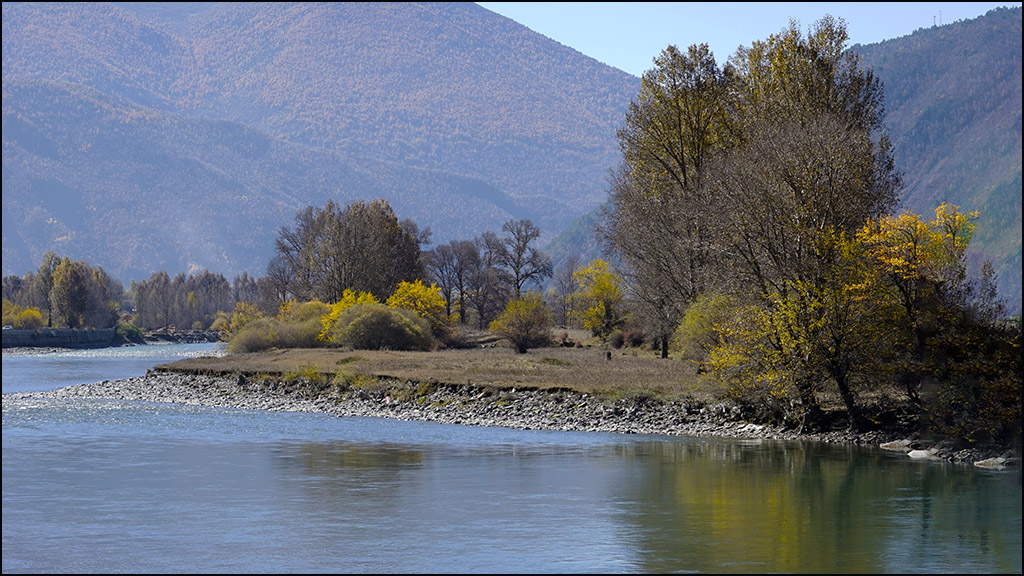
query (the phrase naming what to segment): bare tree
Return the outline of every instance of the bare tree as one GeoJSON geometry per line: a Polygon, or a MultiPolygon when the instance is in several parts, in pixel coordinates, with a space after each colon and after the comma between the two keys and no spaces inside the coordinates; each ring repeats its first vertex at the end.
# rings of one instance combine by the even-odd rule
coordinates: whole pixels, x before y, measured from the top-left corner
{"type": "Polygon", "coordinates": [[[435,247],[427,252],[425,261],[427,272],[432,282],[437,285],[445,302],[447,317],[452,315],[452,303],[456,288],[456,258],[455,251],[451,243],[435,247]]]}
{"type": "Polygon", "coordinates": [[[506,235],[494,249],[498,264],[508,273],[514,293],[518,299],[527,283],[533,283],[538,285],[545,279],[552,276],[552,260],[533,245],[540,235],[540,229],[529,220],[510,220],[503,225],[502,230],[506,235]]]}
{"type": "Polygon", "coordinates": [[[465,293],[466,299],[476,314],[477,328],[484,329],[504,308],[509,299],[509,281],[506,272],[498,267],[498,255],[502,248],[502,241],[491,231],[482,234],[473,244],[477,257],[467,261],[466,288],[465,293]]]}
{"type": "Polygon", "coordinates": [[[553,290],[553,309],[557,315],[559,325],[569,327],[570,323],[572,306],[571,297],[579,288],[575,272],[579,265],[579,261],[576,255],[569,255],[555,270],[553,278],[554,283],[553,290]]]}
{"type": "Polygon", "coordinates": [[[287,287],[287,292],[298,299],[331,302],[339,300],[346,289],[369,292],[382,299],[388,298],[400,281],[410,281],[423,277],[423,267],[420,247],[429,237],[429,230],[421,230],[410,220],[399,221],[386,200],[378,199],[368,203],[357,200],[341,210],[332,200],[322,209],[307,207],[297,214],[295,228],[282,228],[276,243],[277,259],[274,272],[287,277],[275,279],[276,289],[287,287]]]}

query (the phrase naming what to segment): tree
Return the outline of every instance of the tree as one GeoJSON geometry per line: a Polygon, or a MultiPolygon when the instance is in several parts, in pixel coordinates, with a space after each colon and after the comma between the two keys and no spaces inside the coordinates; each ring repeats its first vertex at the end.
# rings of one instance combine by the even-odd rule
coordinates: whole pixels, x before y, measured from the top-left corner
{"type": "Polygon", "coordinates": [[[466,240],[454,240],[446,244],[436,247],[428,252],[425,262],[428,274],[440,290],[446,304],[446,314],[451,317],[453,304],[455,304],[459,315],[459,323],[466,323],[466,292],[470,276],[480,264],[480,255],[479,250],[474,242],[466,240]]]}
{"type": "Polygon", "coordinates": [[[452,303],[456,288],[457,279],[456,274],[456,259],[454,247],[450,243],[432,248],[426,255],[426,264],[427,272],[439,289],[445,304],[445,312],[448,317],[452,315],[452,303]]]}
{"type": "Polygon", "coordinates": [[[573,319],[572,308],[572,295],[578,291],[579,287],[575,272],[579,264],[576,255],[570,255],[556,269],[553,277],[554,285],[552,289],[553,308],[556,313],[559,325],[568,327],[573,319]]]}
{"type": "Polygon", "coordinates": [[[871,71],[862,69],[855,54],[845,50],[847,35],[843,22],[827,17],[815,23],[805,38],[795,23],[781,33],[739,51],[732,61],[742,85],[736,104],[736,122],[743,141],[716,165],[715,190],[726,209],[720,241],[726,258],[720,273],[731,276],[735,286],[760,306],[767,321],[765,340],[796,386],[806,416],[816,411],[815,394],[826,381],[835,384],[851,412],[851,424],[857,424],[847,378],[848,348],[839,345],[813,350],[835,334],[849,335],[859,316],[848,316],[849,293],[842,289],[850,276],[849,238],[868,220],[889,212],[895,204],[901,182],[882,123],[882,87],[871,71]]]}
{"type": "Polygon", "coordinates": [[[86,326],[98,328],[109,328],[116,325],[120,316],[120,302],[123,296],[124,292],[121,282],[110,276],[99,266],[94,268],[83,263],[88,273],[87,283],[88,289],[88,301],[83,321],[86,326]]]}
{"type": "Polygon", "coordinates": [[[3,276],[2,285],[2,298],[12,303],[16,303],[21,301],[21,295],[23,284],[23,278],[16,275],[3,276]]]}
{"type": "Polygon", "coordinates": [[[869,221],[858,233],[858,238],[864,245],[875,274],[871,280],[877,298],[899,311],[899,317],[893,320],[902,328],[900,341],[907,353],[907,359],[899,369],[900,379],[910,399],[920,405],[920,388],[929,352],[929,340],[951,324],[957,311],[967,308],[968,291],[965,253],[978,217],[978,212],[964,213],[958,207],[942,204],[936,209],[934,220],[926,221],[916,214],[905,212],[895,216],[886,216],[869,221]]]}
{"type": "Polygon", "coordinates": [[[357,200],[342,209],[331,200],[323,209],[308,207],[298,212],[294,228],[282,228],[275,243],[276,257],[271,262],[276,291],[301,300],[317,299],[326,302],[338,301],[345,289],[370,292],[383,298],[391,294],[398,282],[414,280],[423,276],[420,247],[429,237],[429,231],[422,231],[410,220],[399,221],[386,200],[378,199],[368,203],[357,200]]]}
{"type": "Polygon", "coordinates": [[[552,264],[549,257],[532,245],[540,235],[540,229],[529,220],[511,220],[505,223],[501,229],[507,234],[494,249],[498,265],[504,268],[509,277],[515,296],[520,297],[526,284],[531,283],[538,284],[552,275],[552,264]]]}
{"type": "Polygon", "coordinates": [[[276,256],[269,264],[276,267],[275,272],[283,274],[281,292],[300,300],[319,299],[323,301],[335,301],[345,286],[337,286],[338,294],[330,293],[330,286],[339,284],[334,264],[334,258],[340,255],[340,208],[330,199],[323,209],[305,207],[295,215],[295,228],[282,227],[275,242],[276,256]]]}
{"type": "Polygon", "coordinates": [[[857,55],[844,49],[848,38],[843,21],[825,16],[804,36],[795,22],[781,32],[739,51],[721,71],[704,47],[692,47],[685,56],[670,48],[647,75],[620,135],[624,168],[613,176],[611,212],[607,230],[613,248],[623,256],[637,300],[668,318],[680,314],[698,295],[710,291],[730,296],[745,313],[712,361],[725,372],[791,384],[782,388],[795,389],[807,416],[816,410],[815,394],[830,382],[843,397],[855,422],[849,367],[856,348],[852,334],[864,316],[847,287],[863,268],[852,237],[865,222],[889,212],[895,204],[901,183],[882,124],[884,111],[881,85],[871,71],[861,68],[857,55]]]}
{"type": "Polygon", "coordinates": [[[533,292],[522,295],[510,301],[503,312],[489,325],[491,331],[507,339],[518,353],[525,353],[531,348],[550,345],[551,316],[550,311],[544,303],[540,293],[533,292]]]}
{"type": "Polygon", "coordinates": [[[170,323],[173,295],[171,291],[171,280],[166,272],[161,271],[153,274],[149,280],[133,283],[132,288],[134,295],[135,316],[133,322],[141,328],[152,329],[164,327],[170,323]]]}
{"type": "Polygon", "coordinates": [[[48,252],[43,256],[43,261],[37,271],[31,288],[32,296],[30,300],[30,304],[44,311],[47,319],[47,327],[53,327],[53,311],[50,297],[53,286],[53,277],[56,267],[61,263],[61,259],[53,252],[48,252]]]}
{"type": "Polygon", "coordinates": [[[884,110],[881,85],[870,71],[861,69],[856,54],[844,50],[848,37],[843,22],[827,17],[813,24],[810,35],[804,37],[795,23],[782,32],[739,52],[732,61],[743,84],[737,104],[737,124],[743,133],[743,144],[732,151],[717,168],[716,191],[727,207],[723,240],[725,253],[735,256],[727,263],[728,270],[739,272],[738,284],[759,290],[764,295],[780,291],[788,280],[810,281],[828,272],[829,263],[835,260],[833,234],[853,234],[869,219],[888,213],[895,205],[901,184],[882,122],[884,110]]]}
{"type": "Polygon", "coordinates": [[[246,271],[240,275],[235,277],[232,282],[231,289],[231,295],[234,302],[249,302],[253,303],[258,302],[261,298],[257,279],[251,276],[246,271]]]}
{"type": "Polygon", "coordinates": [[[465,296],[476,314],[478,328],[483,329],[502,311],[509,299],[508,275],[498,267],[499,255],[502,250],[502,241],[492,232],[484,232],[474,243],[476,257],[470,260],[473,266],[468,272],[465,296]]]}
{"type": "Polygon", "coordinates": [[[266,274],[257,281],[259,293],[261,299],[276,306],[294,297],[292,285],[292,274],[284,257],[276,254],[267,265],[266,274]]]}
{"type": "Polygon", "coordinates": [[[458,297],[457,304],[459,315],[459,323],[466,324],[466,307],[467,293],[473,272],[481,267],[481,259],[479,250],[474,242],[466,240],[453,242],[453,253],[455,258],[454,279],[454,290],[458,297]]]}
{"type": "Polygon", "coordinates": [[[587,266],[579,268],[572,274],[579,288],[572,294],[573,313],[583,326],[597,336],[605,338],[614,330],[620,327],[626,321],[623,307],[625,299],[620,277],[611,270],[607,262],[601,259],[594,259],[587,266]]]}
{"type": "Polygon", "coordinates": [[[732,116],[735,77],[727,70],[720,69],[706,44],[693,45],[684,53],[671,45],[655,59],[655,67],[642,75],[640,92],[629,107],[624,126],[617,134],[624,161],[618,170],[612,173],[610,203],[601,233],[611,251],[623,258],[624,272],[642,309],[649,331],[661,340],[666,356],[668,340],[688,304],[709,287],[712,277],[709,266],[715,256],[714,229],[720,209],[708,178],[713,161],[738,144],[732,116]]]}
{"type": "Polygon", "coordinates": [[[53,273],[53,286],[50,293],[51,311],[59,326],[74,328],[81,327],[84,323],[84,318],[89,302],[89,273],[84,263],[72,261],[65,256],[56,267],[53,273]]]}

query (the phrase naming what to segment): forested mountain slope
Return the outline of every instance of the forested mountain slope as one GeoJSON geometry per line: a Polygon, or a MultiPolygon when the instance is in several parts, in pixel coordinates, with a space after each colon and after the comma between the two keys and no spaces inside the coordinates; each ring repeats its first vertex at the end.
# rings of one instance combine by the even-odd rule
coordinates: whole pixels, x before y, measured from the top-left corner
{"type": "Polygon", "coordinates": [[[969,253],[973,270],[985,259],[992,260],[999,275],[1000,292],[1019,313],[1021,300],[1022,190],[1022,9],[1000,8],[976,19],[916,31],[912,35],[872,45],[853,47],[884,81],[887,109],[886,121],[895,145],[896,161],[904,172],[906,188],[902,207],[926,215],[934,214],[934,208],[945,201],[981,213],[969,253]]]}
{"type": "Polygon", "coordinates": [[[48,249],[92,262],[123,278],[141,278],[158,269],[261,273],[271,254],[274,235],[302,206],[386,197],[399,215],[431,229],[435,241],[470,238],[514,218],[532,218],[549,236],[604,198],[604,176],[618,154],[613,134],[639,81],[471,3],[229,3],[3,4],[3,227],[4,273],[25,273],[48,249]]]}

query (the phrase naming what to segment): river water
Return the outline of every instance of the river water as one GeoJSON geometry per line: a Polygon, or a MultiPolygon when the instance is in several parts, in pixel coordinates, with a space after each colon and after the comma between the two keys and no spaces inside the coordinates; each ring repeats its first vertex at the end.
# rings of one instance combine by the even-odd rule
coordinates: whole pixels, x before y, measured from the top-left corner
{"type": "Polygon", "coordinates": [[[220,409],[128,401],[17,399],[7,393],[46,390],[72,384],[143,375],[148,367],[182,357],[215,352],[215,345],[168,345],[3,357],[3,573],[325,573],[666,573],[670,572],[943,573],[1022,573],[1021,473],[915,460],[875,449],[814,444],[480,428],[381,419],[220,409]]]}

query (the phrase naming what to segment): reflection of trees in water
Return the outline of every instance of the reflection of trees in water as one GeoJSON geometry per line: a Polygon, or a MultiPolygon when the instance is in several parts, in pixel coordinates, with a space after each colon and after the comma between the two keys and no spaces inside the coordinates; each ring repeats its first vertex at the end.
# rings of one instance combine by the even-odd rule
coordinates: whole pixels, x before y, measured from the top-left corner
{"type": "Polygon", "coordinates": [[[308,443],[289,447],[278,455],[277,462],[282,467],[301,468],[301,473],[290,474],[286,477],[300,477],[307,495],[306,501],[319,513],[348,514],[352,509],[365,507],[388,508],[399,502],[399,492],[414,478],[426,457],[422,451],[405,446],[382,444],[325,443],[308,443]]]}
{"type": "MultiPolygon", "coordinates": [[[[753,572],[770,571],[835,573],[900,571],[910,566],[924,569],[982,571],[1019,570],[1019,533],[1006,535],[1006,527],[1013,526],[1013,508],[994,511],[992,503],[1006,500],[1006,495],[995,493],[995,483],[974,487],[976,472],[934,463],[907,462],[887,454],[850,447],[768,442],[756,445],[733,442],[652,442],[636,446],[635,463],[644,475],[629,486],[636,503],[623,517],[632,524],[637,548],[647,560],[641,571],[657,573],[683,570],[753,572]]],[[[1020,491],[1016,495],[1016,515],[1020,514],[1020,491]]]]}

